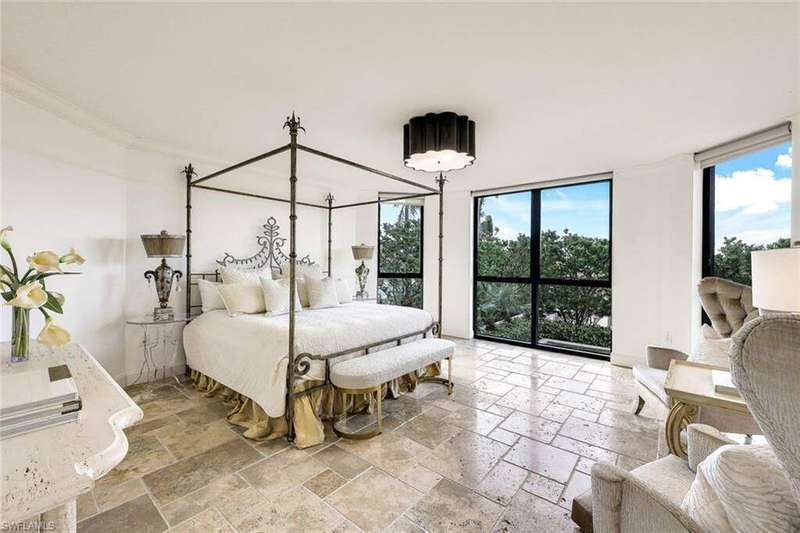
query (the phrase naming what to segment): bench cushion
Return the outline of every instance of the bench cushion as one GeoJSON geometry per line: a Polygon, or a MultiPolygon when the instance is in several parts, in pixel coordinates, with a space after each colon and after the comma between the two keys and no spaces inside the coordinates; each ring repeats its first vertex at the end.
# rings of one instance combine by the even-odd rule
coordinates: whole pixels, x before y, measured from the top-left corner
{"type": "Polygon", "coordinates": [[[350,389],[363,389],[372,388],[446,358],[452,355],[455,349],[455,344],[451,341],[435,338],[419,340],[334,364],[331,370],[331,381],[336,387],[350,389]]]}

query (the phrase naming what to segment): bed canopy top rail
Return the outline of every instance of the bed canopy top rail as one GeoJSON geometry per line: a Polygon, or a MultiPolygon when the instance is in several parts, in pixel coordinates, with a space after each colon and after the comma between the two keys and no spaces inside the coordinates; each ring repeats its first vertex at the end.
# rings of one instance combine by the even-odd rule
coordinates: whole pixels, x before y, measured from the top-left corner
{"type": "MultiPolygon", "coordinates": [[[[196,173],[190,163],[182,171],[186,180],[186,278],[191,281],[192,235],[191,223],[192,205],[192,188],[247,197],[289,203],[290,230],[289,235],[290,250],[289,257],[289,294],[294,294],[297,285],[296,272],[296,230],[297,216],[296,209],[297,205],[328,210],[328,275],[332,277],[331,262],[332,230],[332,212],[337,209],[365,206],[386,202],[437,195],[439,199],[439,247],[437,320],[422,333],[426,335],[430,331],[433,335],[441,336],[442,313],[442,301],[443,201],[444,177],[441,173],[436,180],[438,187],[432,187],[334,155],[299,144],[297,138],[299,131],[306,131],[300,124],[300,118],[293,114],[285,120],[284,127],[289,129],[290,143],[230,166],[195,180],[196,173]],[[426,192],[376,200],[333,206],[334,198],[330,194],[325,198],[326,206],[297,200],[297,154],[298,150],[418,188],[426,192]],[[289,198],[286,199],[242,191],[202,185],[209,180],[289,150],[290,156],[289,181],[289,198]]],[[[293,391],[296,378],[305,374],[311,360],[328,360],[346,353],[354,353],[354,349],[334,354],[296,354],[295,341],[295,298],[289,298],[289,323],[288,360],[286,380],[286,417],[288,425],[287,440],[294,441],[294,399],[302,393],[293,391]]],[[[191,301],[191,290],[186,290],[186,308],[188,314],[193,308],[191,301]]],[[[402,340],[394,338],[374,344],[377,346],[402,340]]],[[[367,351],[373,346],[358,348],[367,351]]]]}

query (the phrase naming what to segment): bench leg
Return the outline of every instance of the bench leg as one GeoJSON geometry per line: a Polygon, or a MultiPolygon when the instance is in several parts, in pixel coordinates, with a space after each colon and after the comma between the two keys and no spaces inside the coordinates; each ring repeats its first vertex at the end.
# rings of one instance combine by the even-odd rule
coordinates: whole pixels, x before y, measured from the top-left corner
{"type": "Polygon", "coordinates": [[[448,395],[452,395],[454,389],[454,385],[452,379],[452,366],[453,356],[451,355],[447,357],[448,363],[448,374],[447,379],[437,376],[423,376],[418,379],[419,382],[428,382],[439,383],[447,386],[448,390],[448,395]]]}
{"type": "Polygon", "coordinates": [[[345,421],[347,418],[347,410],[346,395],[351,394],[369,394],[376,393],[377,400],[376,417],[376,429],[367,432],[359,433],[350,433],[339,429],[335,420],[333,424],[333,430],[337,436],[348,439],[361,440],[369,439],[382,433],[382,386],[366,389],[347,389],[335,388],[335,390],[342,392],[344,396],[344,411],[340,421],[345,421]]]}

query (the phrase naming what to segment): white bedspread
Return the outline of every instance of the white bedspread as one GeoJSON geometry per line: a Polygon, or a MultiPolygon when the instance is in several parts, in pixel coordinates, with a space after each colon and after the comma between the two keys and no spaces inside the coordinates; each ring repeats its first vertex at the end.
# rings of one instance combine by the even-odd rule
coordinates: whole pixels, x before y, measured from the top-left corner
{"type": "MultiPolygon", "coordinates": [[[[223,310],[206,312],[191,321],[184,329],[183,340],[188,366],[256,401],[270,417],[281,417],[285,412],[286,371],[288,360],[288,315],[269,317],[262,315],[243,315],[231,317],[223,310]]],[[[300,311],[296,315],[296,330],[295,341],[296,353],[328,354],[423,330],[433,322],[432,316],[426,311],[407,307],[353,303],[332,308],[300,311]]],[[[324,379],[324,362],[313,362],[310,372],[304,379],[324,379]]]]}

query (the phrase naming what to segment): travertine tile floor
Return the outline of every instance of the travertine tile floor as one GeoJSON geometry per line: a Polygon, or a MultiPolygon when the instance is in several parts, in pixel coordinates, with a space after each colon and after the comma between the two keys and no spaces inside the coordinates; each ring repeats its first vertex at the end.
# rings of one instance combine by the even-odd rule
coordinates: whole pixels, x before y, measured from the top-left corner
{"type": "Polygon", "coordinates": [[[443,386],[423,383],[414,393],[385,403],[385,434],[367,441],[330,440],[313,449],[297,450],[281,440],[258,443],[247,440],[224,419],[228,407],[174,381],[129,388],[129,392],[145,412],[145,421],[127,431],[130,447],[126,459],[78,501],[78,532],[173,532],[386,531],[398,532],[443,531],[549,532],[574,530],[568,514],[572,498],[589,487],[591,464],[601,459],[629,469],[655,458],[660,421],[630,414],[635,391],[630,371],[599,361],[481,341],[459,341],[452,374],[457,385],[454,396],[449,399],[443,386]]]}

